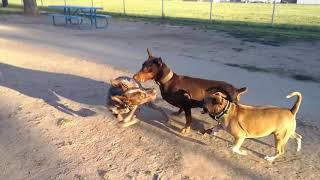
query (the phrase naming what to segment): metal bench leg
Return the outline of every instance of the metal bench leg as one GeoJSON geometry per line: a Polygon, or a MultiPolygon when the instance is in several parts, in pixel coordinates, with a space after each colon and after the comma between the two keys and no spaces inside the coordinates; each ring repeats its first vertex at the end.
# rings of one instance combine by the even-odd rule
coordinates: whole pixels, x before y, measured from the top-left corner
{"type": "Polygon", "coordinates": [[[99,29],[105,28],[108,27],[110,18],[105,18],[106,22],[107,23],[103,26],[98,26],[97,20],[96,23],[96,28],[99,29]]]}
{"type": "Polygon", "coordinates": [[[55,16],[52,16],[53,25],[55,25],[56,27],[55,16]]]}

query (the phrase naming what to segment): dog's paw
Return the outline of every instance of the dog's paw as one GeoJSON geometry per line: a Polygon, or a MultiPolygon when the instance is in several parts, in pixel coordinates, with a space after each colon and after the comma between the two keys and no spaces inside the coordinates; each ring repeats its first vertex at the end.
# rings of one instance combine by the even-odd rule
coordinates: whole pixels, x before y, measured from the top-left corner
{"type": "Polygon", "coordinates": [[[232,152],[236,153],[240,155],[248,155],[247,151],[245,150],[240,150],[236,148],[232,147],[232,152]]]}
{"type": "Polygon", "coordinates": [[[190,127],[186,127],[181,130],[181,134],[186,135],[190,133],[191,129],[190,127]]]}
{"type": "Polygon", "coordinates": [[[125,128],[133,125],[141,121],[135,117],[133,117],[130,121],[126,122],[123,121],[119,122],[120,127],[125,128]]]}
{"type": "Polygon", "coordinates": [[[270,162],[274,161],[276,157],[277,156],[265,156],[264,159],[270,162]]]}

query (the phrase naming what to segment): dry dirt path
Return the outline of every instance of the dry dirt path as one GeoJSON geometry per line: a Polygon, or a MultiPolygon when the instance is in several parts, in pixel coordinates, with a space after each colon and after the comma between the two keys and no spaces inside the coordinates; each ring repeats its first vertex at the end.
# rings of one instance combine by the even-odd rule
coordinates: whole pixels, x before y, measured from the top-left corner
{"type": "MultiPolygon", "coordinates": [[[[318,127],[319,87],[319,60],[315,50],[320,46],[316,44],[295,44],[277,47],[242,42],[225,34],[211,31],[205,32],[186,27],[149,24],[138,22],[113,21],[110,29],[94,31],[82,30],[51,26],[46,17],[33,18],[18,16],[0,16],[0,179],[150,179],[158,177],[165,179],[251,179],[319,179],[320,135],[318,127]],[[271,137],[257,140],[247,140],[244,145],[250,152],[249,156],[243,157],[230,153],[232,137],[221,131],[217,137],[202,137],[195,132],[214,123],[210,119],[196,111],[195,116],[194,131],[187,137],[181,136],[178,132],[184,121],[182,117],[173,117],[172,126],[164,125],[164,118],[158,113],[143,107],[138,115],[142,122],[127,129],[122,129],[117,126],[116,121],[104,107],[109,80],[120,75],[130,75],[140,68],[141,61],[145,58],[145,47],[150,47],[158,54],[177,72],[206,78],[227,80],[239,87],[245,85],[249,86],[249,93],[242,98],[246,102],[290,106],[294,102],[285,100],[285,95],[292,90],[300,90],[305,95],[297,130],[304,136],[302,152],[294,152],[296,145],[292,142],[288,143],[286,155],[272,164],[266,162],[262,159],[263,155],[273,153],[273,141],[271,137]],[[305,82],[292,79],[290,75],[294,70],[298,75],[307,72],[308,77],[313,77],[313,82],[305,82]],[[234,64],[253,65],[259,70],[273,67],[274,73],[247,71],[248,66],[234,66],[234,64]],[[284,68],[287,72],[279,73],[278,68],[284,68]]],[[[166,109],[168,113],[175,109],[160,100],[159,105],[166,109]]]]}

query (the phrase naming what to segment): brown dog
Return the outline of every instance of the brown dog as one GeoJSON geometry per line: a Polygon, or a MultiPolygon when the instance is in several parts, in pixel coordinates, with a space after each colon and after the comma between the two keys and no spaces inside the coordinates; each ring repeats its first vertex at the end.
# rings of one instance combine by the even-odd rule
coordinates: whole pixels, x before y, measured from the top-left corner
{"type": "Polygon", "coordinates": [[[185,112],[186,123],[184,128],[182,129],[182,133],[189,133],[191,124],[192,123],[191,108],[202,107],[203,101],[207,90],[211,88],[217,90],[224,92],[228,98],[232,102],[238,102],[240,98],[240,94],[246,91],[246,88],[237,89],[233,86],[225,82],[221,81],[217,81],[194,78],[186,76],[180,76],[175,73],[162,61],[161,57],[154,57],[151,52],[147,48],[148,55],[148,59],[144,62],[140,71],[134,75],[134,79],[140,82],[144,82],[149,80],[153,80],[159,85],[163,99],[172,105],[180,108],[178,115],[183,111],[185,112]]]}
{"type": "Polygon", "coordinates": [[[267,106],[251,106],[233,103],[227,100],[225,94],[218,92],[212,92],[204,99],[204,111],[208,112],[214,119],[218,121],[219,127],[223,127],[227,131],[235,138],[235,143],[232,149],[233,152],[243,155],[247,154],[245,150],[240,150],[240,146],[246,138],[257,138],[266,136],[274,133],[276,152],[274,156],[266,156],[265,160],[272,161],[284,153],[285,146],[289,138],[295,139],[298,145],[297,150],[298,152],[301,148],[301,136],[295,132],[296,128],[296,115],[299,109],[301,103],[302,97],[299,92],[294,92],[286,97],[289,98],[296,96],[298,97],[296,102],[291,109],[267,106]]]}

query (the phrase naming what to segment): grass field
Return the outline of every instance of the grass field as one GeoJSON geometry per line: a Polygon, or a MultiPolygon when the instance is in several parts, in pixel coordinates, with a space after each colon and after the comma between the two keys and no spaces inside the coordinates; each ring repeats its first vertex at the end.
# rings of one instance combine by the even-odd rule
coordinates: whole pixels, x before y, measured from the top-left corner
{"type": "MultiPolygon", "coordinates": [[[[209,21],[210,11],[210,2],[195,2],[175,0],[164,0],[164,9],[165,19],[161,19],[161,0],[125,0],[126,18],[136,17],[144,20],[183,25],[194,25],[203,28],[222,30],[236,36],[244,39],[256,41],[285,42],[289,39],[320,40],[320,5],[276,4],[274,24],[275,25],[271,26],[272,4],[254,3],[214,3],[212,13],[213,22],[209,21]]],[[[123,0],[93,0],[93,5],[103,7],[105,12],[115,16],[123,14],[123,0]]],[[[49,5],[60,5],[64,4],[65,0],[36,0],[39,6],[43,5],[45,7],[49,5]]],[[[91,0],[66,0],[66,4],[71,5],[83,5],[92,6],[91,0]]],[[[21,0],[10,0],[9,3],[14,4],[21,5],[21,0]]]]}
{"type": "MultiPolygon", "coordinates": [[[[212,12],[214,20],[235,21],[254,23],[271,23],[272,4],[254,3],[214,3],[212,12]]],[[[276,4],[275,17],[274,23],[278,24],[297,25],[320,26],[320,5],[307,5],[285,4],[276,4]]],[[[196,2],[173,0],[164,0],[164,14],[168,17],[173,17],[199,19],[209,19],[210,15],[210,2],[196,2]]],[[[161,16],[161,0],[125,0],[126,12],[129,15],[152,16],[161,16]]],[[[116,13],[123,13],[123,0],[93,0],[93,4],[96,6],[102,6],[106,11],[116,13]]],[[[44,6],[58,4],[64,4],[64,0],[37,0],[38,4],[39,5],[43,4],[44,6]]],[[[66,0],[66,3],[70,5],[91,5],[91,0],[66,0]]],[[[10,0],[11,3],[21,4],[21,0],[10,0]]]]}

